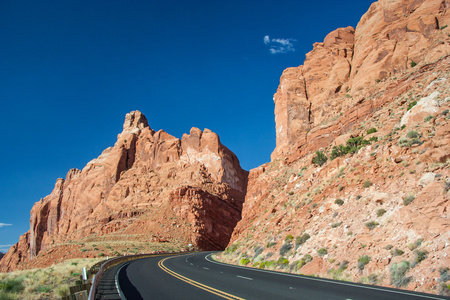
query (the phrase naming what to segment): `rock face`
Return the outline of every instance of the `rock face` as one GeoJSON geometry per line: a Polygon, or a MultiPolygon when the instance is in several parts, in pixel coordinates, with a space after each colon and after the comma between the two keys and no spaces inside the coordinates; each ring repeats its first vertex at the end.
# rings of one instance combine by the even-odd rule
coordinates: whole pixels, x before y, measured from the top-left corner
{"type": "Polygon", "coordinates": [[[450,48],[448,41],[448,26],[450,22],[447,11],[450,5],[447,1],[437,0],[398,1],[381,0],[372,4],[367,13],[363,15],[356,29],[350,27],[338,29],[327,35],[323,43],[316,43],[313,50],[307,54],[303,65],[295,68],[289,68],[283,72],[278,90],[274,96],[276,129],[276,148],[272,154],[272,160],[291,156],[297,157],[325,146],[384,104],[383,100],[367,103],[371,95],[380,91],[380,81],[413,68],[417,64],[422,65],[432,62],[449,54],[450,48]]]}
{"type": "Polygon", "coordinates": [[[30,229],[0,262],[1,271],[12,270],[25,260],[32,259],[44,251],[48,251],[52,246],[75,241],[88,237],[99,237],[112,234],[141,233],[150,233],[165,241],[175,241],[185,247],[190,244],[199,249],[222,249],[227,245],[233,229],[240,217],[247,186],[248,172],[241,169],[237,157],[228,149],[220,143],[219,137],[208,129],[202,130],[194,128],[180,140],[161,130],[156,132],[150,128],[144,115],[137,110],[126,115],[122,133],[120,133],[114,146],[105,150],[99,157],[91,161],[81,170],[73,169],[69,171],[65,179],[58,179],[51,194],[37,202],[31,210],[30,229]]]}
{"type": "Polygon", "coordinates": [[[219,258],[232,263],[248,262],[248,266],[267,268],[331,278],[397,287],[450,296],[448,270],[450,263],[450,170],[450,90],[448,85],[450,66],[449,2],[440,0],[381,0],[373,3],[356,28],[341,28],[327,35],[323,43],[316,43],[302,66],[284,70],[274,98],[277,142],[271,162],[250,171],[248,188],[241,219],[236,227],[228,248],[219,258]],[[329,159],[318,163],[315,159],[318,149],[329,159]],[[359,139],[367,141],[358,146],[343,148],[359,139]],[[399,264],[408,266],[402,274],[397,273],[399,264]]]}

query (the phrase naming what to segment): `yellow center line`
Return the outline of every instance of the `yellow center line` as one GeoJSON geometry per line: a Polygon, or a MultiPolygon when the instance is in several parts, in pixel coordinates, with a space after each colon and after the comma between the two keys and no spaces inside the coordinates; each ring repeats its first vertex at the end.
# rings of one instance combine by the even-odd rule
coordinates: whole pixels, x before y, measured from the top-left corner
{"type": "Polygon", "coordinates": [[[164,271],[169,274],[187,283],[206,291],[219,296],[226,299],[235,300],[244,300],[246,299],[242,298],[236,296],[217,289],[211,287],[193,280],[179,274],[169,269],[164,265],[164,261],[168,259],[174,257],[168,257],[164,259],[163,259],[158,262],[158,266],[164,271]]]}

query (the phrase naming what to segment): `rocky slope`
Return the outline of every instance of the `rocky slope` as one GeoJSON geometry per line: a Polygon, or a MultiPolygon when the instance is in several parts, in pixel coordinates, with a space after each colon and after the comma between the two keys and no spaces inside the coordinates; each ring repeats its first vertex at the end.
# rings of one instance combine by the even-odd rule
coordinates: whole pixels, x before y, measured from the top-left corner
{"type": "Polygon", "coordinates": [[[274,97],[277,143],[270,162],[251,171],[242,217],[235,230],[228,248],[219,258],[226,261],[261,268],[272,268],[312,275],[399,287],[432,293],[449,294],[450,236],[450,112],[450,57],[449,2],[440,0],[380,0],[371,6],[356,28],[341,28],[327,35],[323,43],[316,43],[302,66],[285,70],[281,77],[279,87],[274,97]]]}
{"type": "MultiPolygon", "coordinates": [[[[81,170],[71,169],[65,179],[58,179],[51,194],[35,204],[31,210],[30,231],[20,237],[20,241],[14,245],[0,262],[0,271],[52,263],[52,255],[61,259],[82,255],[88,244],[96,243],[92,247],[99,250],[101,242],[125,241],[143,244],[152,242],[169,243],[175,247],[184,248],[191,244],[198,249],[224,249],[228,243],[233,229],[241,216],[242,204],[246,193],[248,172],[241,169],[237,158],[231,151],[221,144],[218,136],[209,130],[191,129],[190,134],[184,134],[181,140],[161,130],[156,132],[150,128],[144,115],[136,110],[126,115],[122,133],[120,133],[114,146],[105,150],[99,157],[91,161],[81,170]]],[[[107,245],[102,255],[112,255],[115,249],[107,245]]]]}

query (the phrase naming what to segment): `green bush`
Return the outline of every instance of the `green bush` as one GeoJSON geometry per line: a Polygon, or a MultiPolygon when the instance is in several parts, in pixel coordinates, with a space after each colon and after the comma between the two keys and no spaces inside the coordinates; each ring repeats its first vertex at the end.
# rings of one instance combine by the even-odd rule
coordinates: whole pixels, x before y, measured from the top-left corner
{"type": "Polygon", "coordinates": [[[417,101],[413,100],[415,101],[410,102],[408,105],[407,110],[409,110],[414,107],[417,103],[417,101]]]}
{"type": "Polygon", "coordinates": [[[374,139],[366,140],[362,138],[364,137],[358,136],[357,137],[351,138],[346,142],[346,146],[341,145],[335,146],[333,148],[330,157],[331,161],[337,157],[343,156],[350,153],[354,153],[356,152],[364,146],[367,145],[371,144],[371,141],[375,141],[379,140],[375,137],[374,139]]]}
{"type": "Polygon", "coordinates": [[[250,259],[246,258],[242,258],[240,261],[240,264],[243,265],[248,265],[246,264],[250,263],[250,259]]]}
{"type": "Polygon", "coordinates": [[[277,242],[269,242],[266,244],[266,248],[269,248],[277,244],[275,243],[277,242]]]}
{"type": "Polygon", "coordinates": [[[7,278],[4,280],[0,281],[0,291],[4,292],[17,293],[21,292],[24,288],[23,284],[24,278],[22,277],[16,277],[18,278],[13,278],[9,279],[7,278]]]}
{"type": "Polygon", "coordinates": [[[407,286],[411,280],[412,279],[411,275],[410,277],[406,277],[406,273],[410,268],[410,263],[407,261],[402,261],[402,262],[393,264],[390,269],[390,278],[391,284],[397,287],[407,286]]]}
{"type": "Polygon", "coordinates": [[[361,256],[358,260],[358,268],[361,270],[363,270],[365,266],[366,265],[370,262],[371,258],[367,255],[365,255],[361,256]]]}
{"type": "Polygon", "coordinates": [[[431,121],[429,120],[433,119],[433,116],[430,115],[424,118],[425,123],[426,122],[431,121]]]}
{"type": "Polygon", "coordinates": [[[379,223],[374,221],[370,221],[370,222],[365,223],[365,226],[370,230],[371,230],[375,228],[379,225],[379,223]]]}
{"type": "Polygon", "coordinates": [[[393,256],[400,256],[404,254],[404,251],[400,249],[397,248],[391,251],[391,252],[393,256]]]}
{"type": "Polygon", "coordinates": [[[321,165],[325,164],[328,159],[326,155],[321,151],[316,151],[316,155],[313,159],[313,163],[318,166],[323,166],[321,165]]]}
{"type": "Polygon", "coordinates": [[[310,235],[306,233],[304,233],[304,234],[296,238],[296,244],[297,248],[304,243],[310,238],[310,235]]]}
{"type": "Polygon", "coordinates": [[[285,243],[287,244],[283,244],[279,251],[280,255],[283,256],[288,252],[291,250],[292,246],[292,244],[290,243],[285,243]]]}
{"type": "Polygon", "coordinates": [[[322,248],[317,251],[317,252],[319,256],[323,256],[327,254],[328,254],[328,252],[326,248],[322,248]]]}
{"type": "Polygon", "coordinates": [[[371,181],[367,180],[365,182],[364,180],[363,187],[366,188],[367,188],[371,186],[372,185],[371,181]]]}
{"type": "Polygon", "coordinates": [[[344,203],[345,202],[341,199],[339,198],[335,200],[334,203],[340,206],[342,206],[344,203]]]}
{"type": "Polygon", "coordinates": [[[379,217],[383,216],[386,212],[386,210],[384,209],[378,209],[377,212],[377,216],[379,217]]]}
{"type": "Polygon", "coordinates": [[[417,63],[413,61],[412,60],[410,64],[413,69],[417,64],[417,63]]]}
{"type": "Polygon", "coordinates": [[[290,234],[288,234],[285,238],[285,242],[287,243],[291,243],[293,240],[293,236],[290,234]]]}
{"type": "Polygon", "coordinates": [[[367,130],[367,134],[370,134],[378,132],[377,131],[377,129],[375,128],[371,128],[367,130]]]}
{"type": "Polygon", "coordinates": [[[336,228],[340,226],[343,222],[341,221],[341,222],[334,223],[330,226],[333,228],[336,228]]]}
{"type": "Polygon", "coordinates": [[[277,265],[282,267],[284,268],[288,266],[289,266],[289,260],[287,258],[281,257],[277,260],[277,265]]]}
{"type": "Polygon", "coordinates": [[[415,196],[411,195],[407,196],[403,199],[403,204],[406,206],[413,202],[415,198],[415,196]]]}
{"type": "Polygon", "coordinates": [[[389,244],[385,246],[384,249],[389,250],[390,250],[394,247],[390,244],[389,244]]]}
{"type": "Polygon", "coordinates": [[[413,268],[422,261],[426,259],[428,256],[428,251],[424,250],[416,250],[414,253],[413,261],[411,267],[413,267],[413,268]]]}
{"type": "Polygon", "coordinates": [[[407,133],[407,137],[412,139],[420,137],[419,136],[419,135],[417,131],[410,131],[407,133]]]}
{"type": "Polygon", "coordinates": [[[239,247],[239,243],[234,243],[236,244],[233,244],[226,248],[224,252],[227,253],[231,253],[235,252],[238,248],[239,247]]]}

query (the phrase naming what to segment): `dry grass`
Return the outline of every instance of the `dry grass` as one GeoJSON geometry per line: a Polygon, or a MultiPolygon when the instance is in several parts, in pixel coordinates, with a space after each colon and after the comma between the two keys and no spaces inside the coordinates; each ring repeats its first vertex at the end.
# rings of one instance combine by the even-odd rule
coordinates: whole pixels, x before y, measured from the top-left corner
{"type": "Polygon", "coordinates": [[[81,271],[82,267],[90,268],[94,264],[104,259],[100,258],[89,259],[86,258],[82,259],[76,259],[68,260],[64,262],[47,268],[26,270],[7,273],[0,273],[0,300],[7,299],[27,299],[31,300],[44,299],[58,299],[69,294],[69,287],[74,285],[76,280],[80,280],[81,271]]]}

